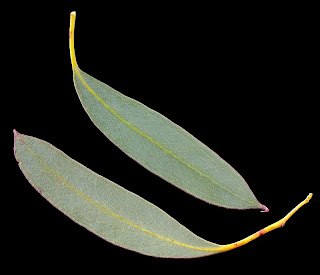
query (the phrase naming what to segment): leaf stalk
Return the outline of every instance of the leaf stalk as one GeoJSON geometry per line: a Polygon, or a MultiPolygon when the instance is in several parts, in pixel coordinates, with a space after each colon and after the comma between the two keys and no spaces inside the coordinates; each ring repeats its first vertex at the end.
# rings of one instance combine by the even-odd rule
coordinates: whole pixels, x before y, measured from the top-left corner
{"type": "Polygon", "coordinates": [[[283,227],[290,217],[295,213],[304,205],[309,202],[313,195],[314,194],[310,193],[309,194],[305,200],[304,200],[300,203],[288,213],[285,217],[274,223],[266,227],[247,237],[239,241],[230,244],[224,245],[220,248],[219,247],[219,251],[221,248],[221,252],[228,251],[233,249],[244,245],[271,231],[275,230],[275,229],[283,227]]]}
{"type": "Polygon", "coordinates": [[[74,11],[75,12],[71,12],[70,17],[70,21],[69,38],[69,42],[70,54],[72,66],[74,68],[78,67],[76,60],[74,44],[74,32],[75,28],[76,12],[74,11]]]}

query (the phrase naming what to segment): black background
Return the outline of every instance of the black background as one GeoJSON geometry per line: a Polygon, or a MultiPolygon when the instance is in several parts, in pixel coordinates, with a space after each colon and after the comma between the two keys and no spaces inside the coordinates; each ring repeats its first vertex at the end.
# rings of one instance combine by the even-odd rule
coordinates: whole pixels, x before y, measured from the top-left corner
{"type": "Polygon", "coordinates": [[[147,265],[184,268],[194,266],[201,268],[210,267],[210,272],[222,268],[226,271],[256,271],[270,269],[285,270],[288,264],[294,267],[310,266],[313,262],[312,257],[315,239],[315,198],[292,218],[283,229],[276,230],[239,249],[213,256],[189,260],[161,259],[146,256],[120,248],[106,242],[73,222],[49,204],[30,186],[19,169],[13,155],[13,129],[49,142],[79,162],[158,206],[199,236],[220,244],[227,244],[241,239],[281,218],[314,190],[317,180],[312,158],[316,155],[313,141],[317,127],[315,103],[315,37],[312,7],[288,6],[204,6],[200,4],[180,5],[157,3],[141,5],[116,2],[119,4],[56,5],[18,6],[7,12],[10,18],[4,28],[5,44],[7,76],[2,80],[9,86],[1,92],[5,97],[3,104],[5,126],[5,172],[9,175],[4,185],[4,213],[8,214],[5,225],[10,243],[6,255],[19,261],[26,260],[25,270],[36,269],[40,263],[54,269],[64,265],[64,269],[87,268],[101,270],[116,267],[121,270],[127,267],[145,270],[147,265]],[[115,147],[92,123],[80,104],[73,85],[68,45],[69,15],[74,9],[77,13],[75,44],[78,64],[82,70],[164,115],[188,131],[216,152],[236,169],[246,180],[260,202],[269,207],[270,213],[261,213],[257,210],[238,211],[212,206],[181,191],[147,171],[115,147]]]}

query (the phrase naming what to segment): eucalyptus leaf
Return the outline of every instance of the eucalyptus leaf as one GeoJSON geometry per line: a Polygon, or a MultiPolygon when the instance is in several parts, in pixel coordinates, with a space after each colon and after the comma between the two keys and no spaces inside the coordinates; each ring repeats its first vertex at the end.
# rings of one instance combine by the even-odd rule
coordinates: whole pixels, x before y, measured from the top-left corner
{"type": "Polygon", "coordinates": [[[14,131],[14,148],[15,156],[23,173],[33,187],[54,206],[74,221],[104,239],[118,246],[147,255],[170,258],[189,258],[206,256],[230,250],[245,244],[272,230],[283,226],[288,219],[303,205],[310,200],[312,193],[302,202],[281,220],[237,242],[226,245],[219,245],[202,239],[183,226],[159,208],[135,194],[123,188],[109,180],[95,173],[69,157],[61,151],[45,141],[29,136],[14,131]]]}
{"type": "Polygon", "coordinates": [[[209,203],[228,208],[244,209],[257,208],[267,212],[269,210],[258,201],[243,178],[225,161],[209,148],[183,129],[162,115],[139,102],[124,95],[107,85],[90,76],[81,70],[76,61],[74,43],[75,11],[71,14],[70,31],[70,50],[75,88],[82,104],[92,121],[102,133],[124,152],[143,166],[163,179],[192,195],[209,203]]]}

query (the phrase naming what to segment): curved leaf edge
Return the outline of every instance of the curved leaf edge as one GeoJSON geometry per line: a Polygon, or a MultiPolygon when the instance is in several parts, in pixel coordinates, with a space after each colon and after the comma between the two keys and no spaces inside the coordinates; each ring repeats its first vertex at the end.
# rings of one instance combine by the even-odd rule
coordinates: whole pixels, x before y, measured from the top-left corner
{"type": "MultiPolygon", "coordinates": [[[[184,189],[172,182],[167,180],[157,173],[153,171],[140,161],[135,158],[116,144],[108,135],[104,133],[97,123],[92,119],[78,92],[77,93],[78,97],[83,108],[88,115],[91,121],[108,139],[108,140],[133,160],[150,172],[184,192],[194,197],[212,205],[229,209],[243,210],[254,209],[259,209],[263,212],[269,212],[268,207],[259,202],[251,189],[249,185],[243,177],[227,162],[225,162],[236,174],[242,178],[244,184],[246,185],[252,196],[256,201],[256,203],[252,203],[252,207],[233,207],[222,205],[216,204],[210,201],[203,198],[197,196],[189,191],[184,189]]],[[[82,76],[81,73],[83,73],[91,77],[93,77],[84,72],[80,69],[76,60],[75,50],[74,45],[74,32],[75,26],[76,12],[71,12],[70,17],[69,43],[71,63],[74,77],[77,75],[82,82],[87,85],[82,76]]],[[[196,140],[200,144],[206,147],[210,150],[212,150],[191,134],[184,129],[179,126],[182,131],[196,140]]],[[[166,117],[152,109],[140,102],[138,103],[142,104],[147,109],[160,115],[171,123],[176,124],[166,117]]],[[[131,100],[136,101],[136,100],[122,94],[121,95],[131,100]]],[[[220,160],[225,160],[216,153],[215,153],[220,160]]],[[[107,86],[106,84],[98,80],[102,84],[107,86]]]]}
{"type": "MultiPolygon", "coordinates": [[[[208,256],[215,254],[225,252],[237,248],[250,242],[261,236],[278,228],[282,228],[291,217],[293,215],[304,205],[308,203],[311,199],[313,195],[311,192],[305,199],[301,202],[294,208],[284,217],[278,221],[258,231],[239,241],[226,245],[222,245],[221,244],[219,248],[207,249],[204,250],[211,251],[213,253],[197,257],[187,257],[190,258],[198,258],[208,256]]],[[[103,238],[96,233],[90,230],[76,221],[72,218],[66,213],[60,209],[44,196],[41,192],[30,180],[21,167],[20,162],[16,155],[16,141],[19,137],[20,134],[15,130],[13,130],[14,134],[14,149],[13,147],[15,157],[18,163],[18,165],[23,174],[32,187],[53,206],[72,220],[79,225],[85,228],[89,231],[101,238],[109,242],[110,243],[122,248],[144,255],[151,256],[158,258],[160,258],[187,259],[182,257],[181,258],[169,257],[162,257],[151,255],[145,254],[138,251],[132,250],[129,248],[121,246],[117,244],[107,240],[103,238]]],[[[82,165],[82,166],[90,171],[92,171],[86,167],[82,165]]],[[[204,249],[199,248],[203,251],[204,249]]]]}

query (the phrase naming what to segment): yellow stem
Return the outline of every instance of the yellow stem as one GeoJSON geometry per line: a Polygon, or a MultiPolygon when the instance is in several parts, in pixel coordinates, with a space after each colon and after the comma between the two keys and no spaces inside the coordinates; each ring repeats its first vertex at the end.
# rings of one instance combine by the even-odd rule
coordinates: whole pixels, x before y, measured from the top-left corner
{"type": "Polygon", "coordinates": [[[69,42],[70,54],[72,66],[74,68],[78,67],[76,60],[74,45],[74,32],[75,26],[76,12],[71,12],[70,17],[70,23],[69,38],[69,42]]]}
{"type": "Polygon", "coordinates": [[[283,218],[278,221],[251,235],[239,241],[230,244],[224,245],[223,244],[221,248],[219,248],[219,250],[224,251],[228,251],[246,244],[267,233],[273,230],[284,226],[288,219],[299,209],[304,205],[309,202],[312,197],[313,193],[309,193],[309,194],[306,199],[299,204],[293,209],[283,218]]]}

